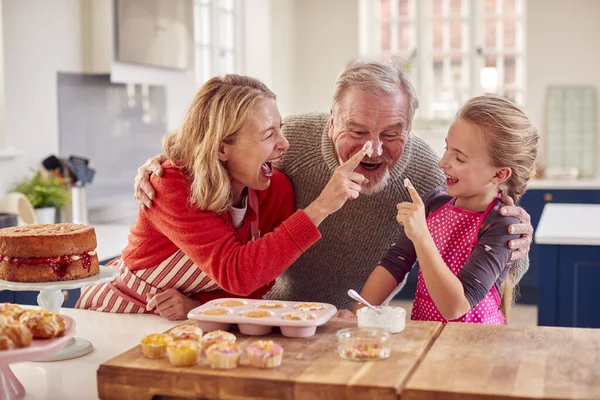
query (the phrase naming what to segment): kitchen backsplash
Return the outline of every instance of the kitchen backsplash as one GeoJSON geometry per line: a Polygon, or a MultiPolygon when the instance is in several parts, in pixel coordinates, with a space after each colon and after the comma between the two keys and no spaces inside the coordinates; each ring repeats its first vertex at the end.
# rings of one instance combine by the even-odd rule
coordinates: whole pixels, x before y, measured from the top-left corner
{"type": "Polygon", "coordinates": [[[108,75],[93,75],[58,73],[59,151],[60,156],[75,154],[91,159],[90,165],[96,169],[96,174],[93,184],[89,186],[87,191],[90,223],[134,223],[137,212],[137,207],[133,197],[133,181],[139,167],[148,157],[161,153],[161,139],[167,131],[166,88],[155,86],[127,85],[111,83],[108,75]]]}

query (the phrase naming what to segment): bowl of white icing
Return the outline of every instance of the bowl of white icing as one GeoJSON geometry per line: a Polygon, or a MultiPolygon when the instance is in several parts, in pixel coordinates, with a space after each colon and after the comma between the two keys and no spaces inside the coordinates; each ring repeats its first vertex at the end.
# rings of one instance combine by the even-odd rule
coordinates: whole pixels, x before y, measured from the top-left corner
{"type": "Polygon", "coordinates": [[[406,311],[403,307],[382,306],[384,307],[376,307],[380,314],[373,310],[367,307],[360,308],[357,312],[358,323],[358,327],[363,328],[380,328],[392,333],[397,333],[402,331],[405,329],[406,311]]]}

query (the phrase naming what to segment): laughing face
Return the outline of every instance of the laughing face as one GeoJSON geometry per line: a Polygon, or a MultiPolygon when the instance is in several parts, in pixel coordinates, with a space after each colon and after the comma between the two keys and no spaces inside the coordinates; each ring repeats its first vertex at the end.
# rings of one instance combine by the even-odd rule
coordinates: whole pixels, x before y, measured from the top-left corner
{"type": "Polygon", "coordinates": [[[282,119],[274,100],[268,99],[258,100],[248,115],[247,120],[231,142],[224,142],[220,149],[219,158],[226,166],[231,178],[232,195],[235,203],[237,198],[241,197],[242,190],[247,187],[257,190],[263,190],[268,188],[270,184],[270,179],[273,174],[272,162],[277,159],[289,148],[289,144],[281,132],[282,119]]]}
{"type": "Polygon", "coordinates": [[[458,197],[457,206],[474,211],[482,211],[496,195],[500,184],[506,181],[510,175],[510,168],[493,166],[487,152],[483,135],[478,127],[472,123],[459,118],[450,126],[446,140],[446,151],[438,164],[446,176],[447,193],[454,197],[458,197]]]}
{"type": "Polygon", "coordinates": [[[369,180],[367,184],[363,184],[363,194],[371,194],[380,190],[386,185],[390,175],[390,170],[399,159],[403,152],[408,135],[407,131],[409,108],[408,96],[401,89],[390,95],[377,95],[355,88],[346,91],[339,102],[330,113],[330,123],[329,136],[333,142],[337,157],[340,164],[346,161],[362,149],[363,145],[368,141],[373,141],[373,152],[371,156],[366,156],[355,171],[361,173],[369,180]]]}

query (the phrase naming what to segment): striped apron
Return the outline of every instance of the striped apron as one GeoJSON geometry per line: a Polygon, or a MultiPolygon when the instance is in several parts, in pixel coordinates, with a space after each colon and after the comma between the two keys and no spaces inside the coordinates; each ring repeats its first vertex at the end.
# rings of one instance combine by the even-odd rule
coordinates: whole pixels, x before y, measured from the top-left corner
{"type": "MultiPolygon", "coordinates": [[[[104,312],[125,313],[158,313],[156,309],[151,311],[146,311],[147,297],[164,291],[168,289],[176,289],[183,294],[191,296],[200,292],[219,290],[219,286],[182,251],[178,250],[156,266],[145,269],[132,271],[126,266],[121,257],[111,261],[105,266],[119,269],[119,275],[114,282],[105,283],[100,285],[82,288],[80,297],[75,308],[87,309],[104,312]]],[[[258,211],[258,199],[255,190],[248,189],[248,203],[256,214],[256,218],[251,222],[251,239],[255,240],[260,237],[258,211]]]]}

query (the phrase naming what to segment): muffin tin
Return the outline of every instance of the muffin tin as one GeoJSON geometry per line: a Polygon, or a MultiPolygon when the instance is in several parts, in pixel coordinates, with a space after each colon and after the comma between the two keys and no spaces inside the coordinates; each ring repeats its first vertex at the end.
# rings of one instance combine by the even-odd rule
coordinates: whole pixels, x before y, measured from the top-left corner
{"type": "Polygon", "coordinates": [[[188,312],[188,318],[196,320],[198,326],[206,332],[217,330],[228,330],[232,324],[237,324],[240,333],[247,335],[264,335],[270,333],[274,327],[279,327],[283,335],[289,337],[308,337],[315,334],[317,326],[321,326],[336,314],[337,310],[335,306],[327,303],[275,301],[228,298],[223,298],[210,301],[188,312]],[[301,320],[285,319],[286,316],[312,317],[312,319],[301,320]]]}

